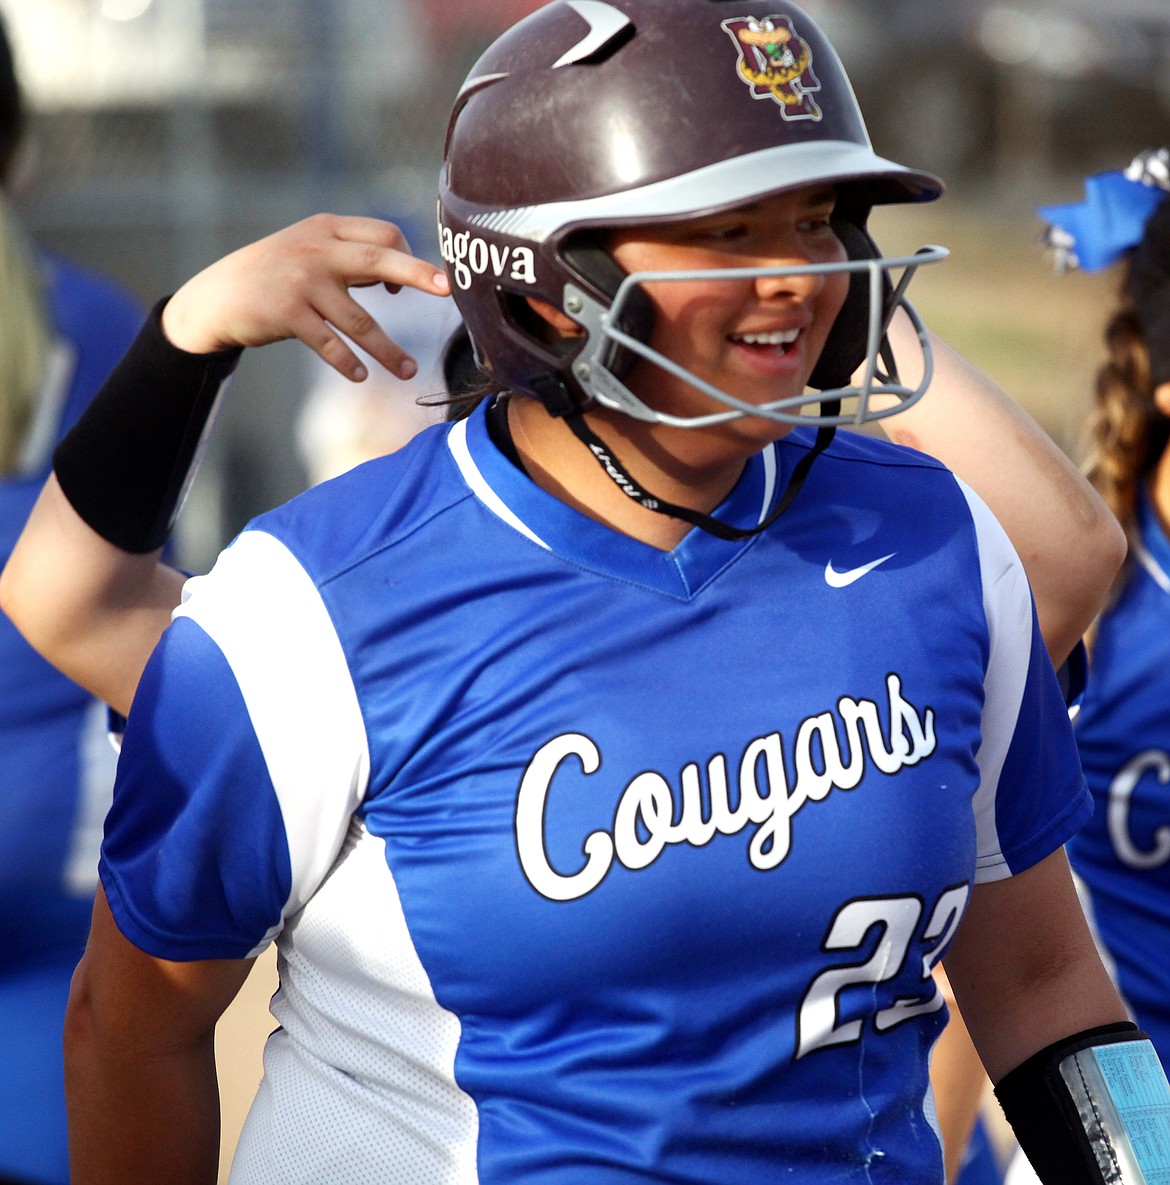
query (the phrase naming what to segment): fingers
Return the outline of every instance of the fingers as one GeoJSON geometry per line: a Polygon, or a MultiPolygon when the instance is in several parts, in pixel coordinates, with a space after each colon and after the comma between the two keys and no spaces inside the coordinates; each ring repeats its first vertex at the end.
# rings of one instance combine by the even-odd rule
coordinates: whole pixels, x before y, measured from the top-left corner
{"type": "Polygon", "coordinates": [[[339,240],[330,244],[320,257],[319,264],[327,273],[347,287],[360,287],[378,283],[399,289],[408,286],[437,295],[448,295],[450,290],[445,272],[433,264],[397,248],[390,248],[371,243],[362,243],[339,240]]]}
{"type": "Polygon", "coordinates": [[[205,353],[236,346],[257,346],[290,338],[299,339],[344,376],[359,381],[367,375],[364,366],[344,338],[356,344],[402,380],[417,374],[417,363],[393,341],[353,296],[349,289],[381,283],[393,292],[407,286],[438,296],[449,296],[450,286],[441,268],[413,255],[399,227],[375,218],[323,214],[308,218],[226,256],[180,287],[162,314],[164,331],[174,344],[193,353],[205,353]]]}
{"type": "MultiPolygon", "coordinates": [[[[336,230],[337,237],[360,243],[376,243],[389,250],[397,250],[414,255],[402,229],[395,224],[376,219],[354,217],[338,219],[336,230]]],[[[399,293],[404,285],[398,281],[384,280],[383,286],[389,294],[395,295],[399,293]]]]}
{"type": "Polygon", "coordinates": [[[353,381],[360,381],[366,377],[366,370],[336,331],[358,345],[395,376],[405,381],[412,379],[418,372],[418,363],[389,336],[373,316],[348,292],[328,294],[316,309],[321,321],[321,349],[307,341],[323,360],[353,381]]]}
{"type": "Polygon", "coordinates": [[[406,285],[442,295],[448,295],[450,290],[445,272],[435,265],[414,256],[400,228],[383,220],[360,216],[316,215],[300,224],[309,237],[321,236],[335,243],[332,261],[345,275],[349,286],[361,286],[380,282],[394,293],[406,285]]]}
{"type": "Polygon", "coordinates": [[[408,286],[443,297],[450,293],[446,274],[434,265],[413,255],[401,230],[390,222],[359,216],[318,215],[301,225],[301,232],[311,244],[324,244],[321,261],[327,273],[324,283],[311,283],[309,302],[320,320],[313,324],[310,337],[305,329],[297,333],[324,361],[346,377],[358,382],[366,377],[366,369],[340,335],[355,343],[401,380],[410,380],[418,372],[418,362],[397,344],[348,290],[380,282],[393,294],[408,286]]]}

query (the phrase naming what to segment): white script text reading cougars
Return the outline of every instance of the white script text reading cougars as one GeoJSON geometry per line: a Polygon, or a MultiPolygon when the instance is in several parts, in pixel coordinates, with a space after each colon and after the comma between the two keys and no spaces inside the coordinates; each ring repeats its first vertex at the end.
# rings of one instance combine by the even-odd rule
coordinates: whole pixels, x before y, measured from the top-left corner
{"type": "Polygon", "coordinates": [[[515,821],[518,854],[526,877],[539,894],[558,902],[578,899],[597,888],[616,860],[627,869],[638,870],[653,864],[668,845],[684,843],[702,848],[718,834],[733,835],[755,825],[747,855],[752,866],[763,871],[777,867],[790,851],[792,818],[805,803],[823,801],[833,789],[849,791],[862,782],[867,756],[880,773],[891,775],[928,757],[936,748],[933,709],[920,713],[902,694],[900,677],[892,673],[885,679],[888,696],[888,734],[883,727],[877,702],[842,697],[834,710],[808,717],[799,724],[793,746],[793,778],[789,780],[780,732],[751,739],[738,762],[738,804],[732,808],[727,757],[720,753],[706,761],[710,810],[704,813],[699,762],[686,764],[680,773],[678,799],[667,777],[653,770],[637,774],[622,791],[611,832],[597,830],[583,838],[584,868],[567,875],[553,869],[545,843],[547,798],[556,773],[566,759],[576,756],[585,775],[595,774],[602,764],[598,745],[581,733],[564,733],[543,744],[528,765],[518,793],[515,821]],[[765,776],[762,785],[758,774],[762,763],[765,776]],[[838,723],[843,727],[844,744],[837,731],[838,723]]]}

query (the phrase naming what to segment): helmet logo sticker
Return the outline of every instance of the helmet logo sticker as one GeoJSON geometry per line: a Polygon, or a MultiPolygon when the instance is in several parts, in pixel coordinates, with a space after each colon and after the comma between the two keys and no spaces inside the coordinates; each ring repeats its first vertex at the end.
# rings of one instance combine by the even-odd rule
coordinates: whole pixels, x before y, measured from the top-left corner
{"type": "Polygon", "coordinates": [[[754,99],[773,99],[780,107],[784,120],[810,119],[820,121],[822,113],[812,94],[822,88],[812,69],[812,51],[807,42],[797,34],[789,17],[777,15],[760,20],[752,17],[727,19],[720,25],[735,44],[739,54],[737,66],[739,78],[751,89],[754,99]]]}

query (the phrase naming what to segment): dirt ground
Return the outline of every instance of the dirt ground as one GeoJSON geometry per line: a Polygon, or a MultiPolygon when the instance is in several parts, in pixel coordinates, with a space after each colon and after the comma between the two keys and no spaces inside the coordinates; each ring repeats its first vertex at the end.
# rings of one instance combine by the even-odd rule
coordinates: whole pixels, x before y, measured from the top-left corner
{"type": "Polygon", "coordinates": [[[270,948],[256,962],[240,994],[220,1020],[216,1033],[216,1048],[221,1098],[221,1149],[219,1183],[225,1185],[234,1149],[244,1120],[262,1073],[262,1054],[264,1041],[277,1024],[267,1009],[277,984],[274,948],[270,948]]]}

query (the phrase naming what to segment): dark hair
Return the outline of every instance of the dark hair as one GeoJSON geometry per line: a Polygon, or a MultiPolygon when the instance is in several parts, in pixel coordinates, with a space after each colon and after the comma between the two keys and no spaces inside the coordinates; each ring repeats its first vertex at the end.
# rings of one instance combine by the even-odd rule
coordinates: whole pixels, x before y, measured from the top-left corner
{"type": "Polygon", "coordinates": [[[0,187],[7,183],[15,156],[24,130],[25,113],[16,72],[13,49],[2,18],[0,16],[0,187]]]}
{"type": "Polygon", "coordinates": [[[485,399],[501,392],[502,388],[486,376],[476,364],[473,347],[466,327],[461,323],[452,333],[442,349],[441,364],[445,393],[432,400],[426,400],[428,406],[443,406],[445,419],[449,422],[465,419],[485,399]]]}
{"type": "Polygon", "coordinates": [[[1089,452],[1085,469],[1088,477],[1132,539],[1134,535],[1138,486],[1157,464],[1170,439],[1170,421],[1159,410],[1155,402],[1149,348],[1142,319],[1128,290],[1128,283],[1123,281],[1119,303],[1105,327],[1106,356],[1095,375],[1095,403],[1086,425],[1089,452]]]}
{"type": "Polygon", "coordinates": [[[1094,408],[1086,424],[1088,452],[1085,472],[1134,542],[1138,493],[1142,481],[1153,471],[1170,441],[1170,419],[1158,409],[1154,390],[1170,378],[1170,197],[1165,198],[1148,220],[1141,240],[1124,258],[1118,302],[1106,325],[1104,337],[1108,355],[1096,371],[1094,408]]]}
{"type": "Polygon", "coordinates": [[[1141,320],[1145,342],[1149,354],[1150,380],[1154,388],[1170,381],[1170,194],[1167,194],[1146,221],[1142,238],[1130,254],[1125,289],[1141,320]]]}

